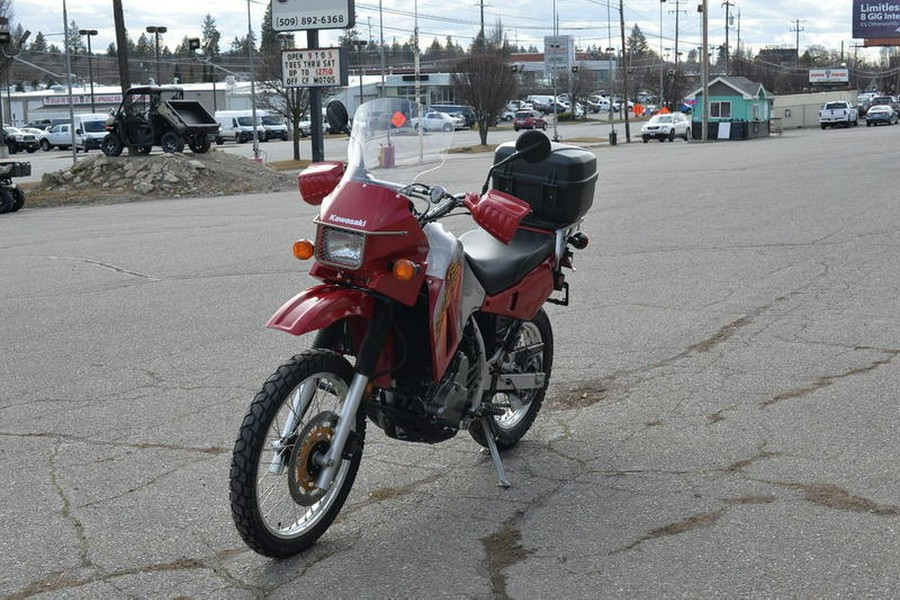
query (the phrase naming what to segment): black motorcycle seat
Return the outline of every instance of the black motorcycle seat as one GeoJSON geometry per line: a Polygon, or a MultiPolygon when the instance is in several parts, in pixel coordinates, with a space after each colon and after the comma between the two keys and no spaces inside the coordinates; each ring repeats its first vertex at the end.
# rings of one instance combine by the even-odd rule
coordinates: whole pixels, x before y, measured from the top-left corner
{"type": "Polygon", "coordinates": [[[517,230],[511,242],[506,246],[482,228],[464,233],[460,239],[463,245],[470,266],[488,295],[494,295],[512,286],[552,254],[554,246],[554,236],[549,232],[543,232],[521,229],[517,230]]]}

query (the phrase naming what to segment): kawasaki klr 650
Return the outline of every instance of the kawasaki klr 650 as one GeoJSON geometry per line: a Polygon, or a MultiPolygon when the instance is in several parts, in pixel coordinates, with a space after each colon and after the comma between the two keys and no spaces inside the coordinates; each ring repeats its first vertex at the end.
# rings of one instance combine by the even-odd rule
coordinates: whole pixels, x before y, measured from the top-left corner
{"type": "Polygon", "coordinates": [[[593,200],[597,161],[593,154],[571,146],[553,143],[540,131],[525,131],[516,142],[499,146],[481,194],[449,194],[444,188],[419,182],[421,175],[446,164],[451,132],[425,132],[416,126],[416,105],[394,98],[365,102],[357,110],[348,130],[348,113],[341,103],[332,103],[327,110],[331,131],[350,131],[347,163],[315,163],[298,176],[301,197],[318,208],[315,240],[294,242],[294,255],[301,259],[313,259],[309,274],[323,282],[298,294],[277,311],[266,326],[297,336],[316,331],[312,348],[283,363],[265,382],[245,415],[234,449],[230,475],[230,498],[235,525],[248,546],[266,556],[285,557],[304,551],[322,535],[338,515],[355,480],[363,454],[367,421],[394,439],[431,444],[447,440],[463,430],[489,451],[501,486],[509,486],[498,451],[512,447],[528,432],[542,405],[553,362],[553,333],[543,303],[569,304],[569,289],[562,268],[572,268],[573,250],[586,248],[589,239],[578,229],[593,200]],[[439,221],[454,211],[469,213],[478,227],[456,238],[439,221]],[[387,182],[388,175],[409,183],[387,182]]]}

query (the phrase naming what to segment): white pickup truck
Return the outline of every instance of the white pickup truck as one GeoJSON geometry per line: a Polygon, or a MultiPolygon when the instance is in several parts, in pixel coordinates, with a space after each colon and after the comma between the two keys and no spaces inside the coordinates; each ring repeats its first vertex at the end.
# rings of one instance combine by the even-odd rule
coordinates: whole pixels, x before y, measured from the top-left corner
{"type": "Polygon", "coordinates": [[[844,101],[833,101],[825,103],[819,113],[819,120],[821,129],[841,125],[848,128],[851,126],[857,126],[859,121],[857,108],[848,102],[844,101]]]}

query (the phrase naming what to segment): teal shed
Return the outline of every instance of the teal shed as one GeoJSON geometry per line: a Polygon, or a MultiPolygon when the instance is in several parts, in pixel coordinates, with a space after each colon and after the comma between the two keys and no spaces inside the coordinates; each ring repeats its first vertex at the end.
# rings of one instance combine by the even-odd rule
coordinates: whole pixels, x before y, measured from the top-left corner
{"type": "MultiPolygon", "coordinates": [[[[732,77],[720,76],[709,82],[709,103],[708,139],[727,139],[736,140],[770,136],[770,121],[774,99],[761,84],[739,76],[732,77]]],[[[692,113],[693,139],[701,139],[703,107],[705,100],[702,87],[693,93],[696,100],[692,113]]]]}

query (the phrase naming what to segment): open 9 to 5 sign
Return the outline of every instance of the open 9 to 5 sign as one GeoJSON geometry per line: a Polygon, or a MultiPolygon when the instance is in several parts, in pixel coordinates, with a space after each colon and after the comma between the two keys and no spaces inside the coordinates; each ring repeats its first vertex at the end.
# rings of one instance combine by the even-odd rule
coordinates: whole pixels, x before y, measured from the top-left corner
{"type": "Polygon", "coordinates": [[[353,0],[272,0],[272,26],[275,31],[287,31],[352,28],[355,23],[355,13],[353,0]]]}
{"type": "Polygon", "coordinates": [[[333,87],[346,86],[348,77],[346,65],[346,61],[341,61],[341,48],[321,48],[317,49],[306,49],[286,50],[282,51],[282,74],[284,87],[333,87]]]}

